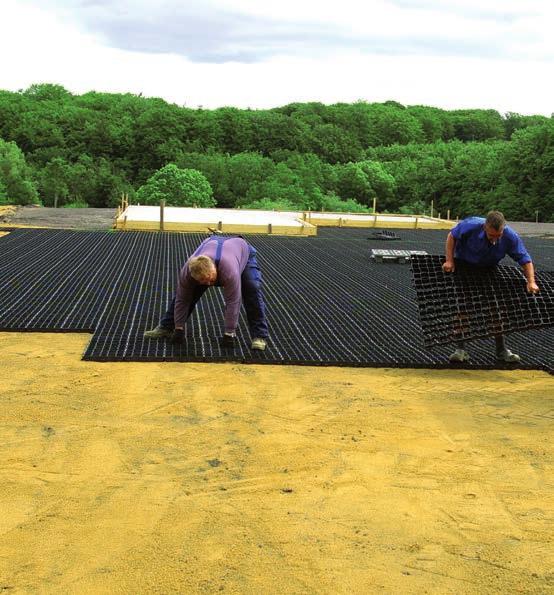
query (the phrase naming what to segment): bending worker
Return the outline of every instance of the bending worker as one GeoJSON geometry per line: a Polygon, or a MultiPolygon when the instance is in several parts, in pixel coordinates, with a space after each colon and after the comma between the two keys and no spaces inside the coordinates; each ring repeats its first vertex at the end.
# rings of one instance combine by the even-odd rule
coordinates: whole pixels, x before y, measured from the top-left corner
{"type": "MultiPolygon", "coordinates": [[[[531,293],[537,293],[539,289],[535,281],[534,268],[531,258],[518,234],[508,226],[502,213],[498,211],[490,211],[486,218],[470,217],[461,221],[452,229],[447,238],[445,252],[445,261],[442,267],[445,273],[454,272],[458,261],[478,267],[495,267],[507,254],[521,266],[527,282],[527,291],[531,293]]],[[[520,357],[506,348],[504,336],[500,334],[495,336],[497,361],[512,363],[519,362],[520,357]]],[[[449,358],[451,362],[462,362],[470,360],[463,341],[457,341],[457,348],[449,358]]]]}
{"type": "Polygon", "coordinates": [[[212,236],[203,241],[181,269],[176,293],[167,311],[155,329],[145,332],[144,336],[150,339],[169,338],[172,343],[183,344],[185,339],[185,324],[192,313],[197,302],[209,286],[221,286],[223,290],[225,309],[224,334],[220,342],[223,347],[234,347],[241,303],[241,298],[244,302],[252,341],[251,349],[265,350],[268,332],[262,288],[262,276],[256,258],[256,250],[241,237],[232,237],[212,236]]]}

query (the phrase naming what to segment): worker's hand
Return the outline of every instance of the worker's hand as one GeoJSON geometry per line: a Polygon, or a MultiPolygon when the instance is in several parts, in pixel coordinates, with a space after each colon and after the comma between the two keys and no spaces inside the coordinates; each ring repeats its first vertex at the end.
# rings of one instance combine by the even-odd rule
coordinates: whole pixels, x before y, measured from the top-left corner
{"type": "Polygon", "coordinates": [[[172,334],[170,338],[171,343],[176,345],[180,345],[184,344],[185,340],[185,334],[184,329],[175,329],[172,334]]]}
{"type": "Polygon", "coordinates": [[[234,348],[235,344],[235,340],[236,338],[235,334],[226,333],[221,337],[220,342],[220,346],[225,349],[234,348]]]}
{"type": "Polygon", "coordinates": [[[443,271],[447,273],[450,273],[455,271],[455,262],[452,260],[447,260],[443,263],[442,267],[443,271]]]}
{"type": "Polygon", "coordinates": [[[532,293],[530,294],[535,294],[539,292],[539,288],[537,284],[533,281],[532,282],[528,281],[527,284],[527,292],[532,293]]]}

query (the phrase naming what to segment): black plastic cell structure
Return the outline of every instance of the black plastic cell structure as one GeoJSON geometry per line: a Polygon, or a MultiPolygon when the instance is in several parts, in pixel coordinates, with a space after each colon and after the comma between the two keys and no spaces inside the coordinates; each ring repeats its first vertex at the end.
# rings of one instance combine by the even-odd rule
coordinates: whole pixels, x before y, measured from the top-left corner
{"type": "Polygon", "coordinates": [[[447,273],[441,268],[445,258],[435,255],[416,255],[411,258],[413,278],[417,296],[419,316],[426,346],[440,345],[460,341],[506,334],[528,329],[554,327],[554,271],[536,271],[536,280],[541,292],[532,295],[526,291],[526,280],[520,268],[511,266],[479,267],[461,262],[456,263],[455,272],[447,273]]]}
{"type": "MultiPolygon", "coordinates": [[[[245,312],[241,309],[236,349],[224,351],[218,342],[223,330],[224,299],[220,287],[208,288],[187,325],[185,346],[175,346],[164,340],[145,340],[144,331],[157,325],[174,293],[179,270],[206,235],[198,233],[73,231],[20,229],[0,238],[0,330],[65,332],[84,331],[93,333],[83,359],[99,361],[190,361],[353,366],[423,367],[430,368],[449,367],[450,345],[427,349],[418,316],[418,294],[413,286],[411,269],[388,260],[376,265],[369,257],[368,250],[384,246],[380,240],[368,240],[367,228],[320,228],[317,236],[300,238],[251,234],[244,238],[256,248],[263,277],[270,336],[265,351],[252,351],[245,312]]],[[[542,294],[535,298],[525,296],[513,307],[509,299],[498,303],[476,299],[482,308],[469,330],[490,326],[491,320],[505,332],[512,307],[526,320],[545,323],[552,319],[551,277],[542,272],[537,275],[542,294]]],[[[510,335],[509,347],[522,356],[522,367],[553,371],[554,335],[550,327],[510,335]]],[[[427,283],[418,291],[426,291],[437,308],[428,318],[443,333],[441,320],[452,320],[451,309],[460,309],[458,293],[451,291],[451,285],[434,283],[430,288],[427,283]]],[[[444,247],[445,231],[405,229],[395,247],[401,250],[437,253],[444,247]]],[[[497,368],[493,341],[486,339],[472,343],[470,368],[497,368]]],[[[529,237],[525,242],[538,267],[554,268],[554,242],[529,237]]],[[[468,313],[475,299],[468,289],[463,306],[468,313]]],[[[508,275],[519,286],[523,282],[518,267],[508,275]]],[[[460,327],[465,334],[468,323],[462,315],[460,327]]],[[[422,274],[430,257],[421,256],[422,274]]],[[[439,278],[442,273],[436,265],[432,270],[439,278]]]]}

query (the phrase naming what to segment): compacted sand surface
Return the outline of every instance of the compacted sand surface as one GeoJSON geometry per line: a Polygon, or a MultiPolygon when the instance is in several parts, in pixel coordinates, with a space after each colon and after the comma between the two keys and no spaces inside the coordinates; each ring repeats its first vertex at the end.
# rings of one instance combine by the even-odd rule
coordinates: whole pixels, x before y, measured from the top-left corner
{"type": "Polygon", "coordinates": [[[554,593],[554,486],[552,428],[554,421],[554,378],[541,372],[392,370],[163,363],[94,363],[79,360],[90,336],[75,334],[0,333],[1,388],[0,400],[0,593],[453,593],[554,593]]]}

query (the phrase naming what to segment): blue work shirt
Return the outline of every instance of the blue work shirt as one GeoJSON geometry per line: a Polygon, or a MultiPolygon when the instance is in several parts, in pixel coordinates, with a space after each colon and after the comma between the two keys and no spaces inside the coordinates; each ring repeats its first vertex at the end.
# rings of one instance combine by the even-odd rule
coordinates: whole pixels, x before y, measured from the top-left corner
{"type": "Polygon", "coordinates": [[[508,254],[514,260],[521,265],[531,262],[531,258],[518,234],[506,224],[501,237],[494,245],[487,239],[484,227],[485,219],[480,217],[469,217],[458,223],[450,232],[456,241],[454,257],[479,266],[494,266],[508,254]]]}

